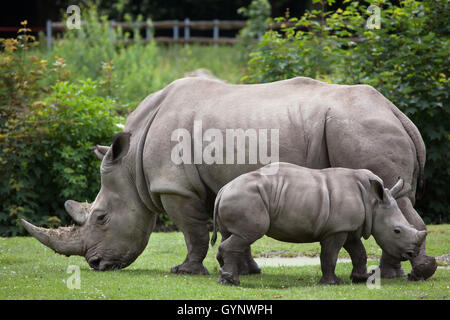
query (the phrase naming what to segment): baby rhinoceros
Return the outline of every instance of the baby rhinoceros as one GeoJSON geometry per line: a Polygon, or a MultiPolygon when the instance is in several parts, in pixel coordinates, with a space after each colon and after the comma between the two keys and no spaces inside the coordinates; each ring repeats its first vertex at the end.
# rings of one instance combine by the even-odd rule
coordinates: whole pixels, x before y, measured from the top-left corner
{"type": "Polygon", "coordinates": [[[287,163],[273,163],[258,170],[241,175],[227,184],[219,191],[215,202],[214,215],[214,231],[210,244],[215,244],[218,227],[222,235],[222,241],[219,247],[217,257],[221,267],[220,272],[219,283],[239,285],[239,260],[243,259],[251,244],[265,235],[281,241],[299,243],[320,242],[321,246],[320,258],[322,274],[319,284],[341,284],[342,280],[334,274],[339,251],[343,246],[350,255],[354,268],[350,276],[353,282],[365,282],[369,276],[366,268],[367,258],[365,249],[361,241],[361,235],[366,239],[373,235],[377,243],[389,254],[402,260],[410,259],[418,254],[419,246],[425,239],[427,232],[414,229],[406,220],[399,209],[394,197],[404,187],[401,178],[391,190],[384,188],[383,181],[369,170],[357,170],[342,168],[331,168],[320,170],[306,168],[287,163]],[[274,171],[278,167],[277,174],[265,174],[274,171]]]}

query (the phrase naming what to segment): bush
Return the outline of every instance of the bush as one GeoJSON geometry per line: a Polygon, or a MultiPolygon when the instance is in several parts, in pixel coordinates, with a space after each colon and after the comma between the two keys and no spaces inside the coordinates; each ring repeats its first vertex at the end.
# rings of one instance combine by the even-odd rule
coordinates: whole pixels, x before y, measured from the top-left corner
{"type": "Polygon", "coordinates": [[[268,29],[269,21],[271,14],[271,6],[268,0],[253,0],[250,4],[248,8],[244,7],[238,8],[238,13],[247,18],[247,26],[240,30],[239,34],[239,38],[243,41],[245,45],[249,45],[256,40],[258,40],[266,31],[268,29]]]}
{"type": "MultiPolygon", "coordinates": [[[[350,84],[362,83],[372,85],[404,112],[418,127],[424,139],[427,149],[427,161],[425,169],[427,184],[424,198],[417,202],[417,208],[427,224],[449,221],[448,209],[450,205],[450,197],[446,185],[450,179],[449,156],[449,115],[448,102],[449,54],[449,6],[447,0],[403,0],[398,6],[386,1],[368,1],[381,7],[381,29],[366,29],[366,22],[370,14],[365,6],[357,2],[344,1],[346,7],[335,11],[315,10],[307,13],[300,19],[280,18],[276,20],[286,26],[279,31],[268,31],[250,57],[249,73],[245,79],[248,82],[267,82],[299,76],[306,76],[335,83],[350,84]]],[[[334,0],[319,1],[323,7],[334,4],[334,0]]]]}
{"type": "Polygon", "coordinates": [[[8,39],[3,42],[5,50],[1,57],[0,74],[5,85],[0,90],[0,110],[1,114],[0,131],[0,236],[9,236],[22,234],[23,230],[19,223],[19,218],[25,218],[36,224],[52,227],[60,224],[67,224],[70,220],[63,207],[64,201],[68,198],[93,200],[97,193],[100,185],[99,162],[91,152],[95,144],[109,144],[114,134],[121,130],[116,125],[124,121],[115,114],[116,105],[114,100],[100,96],[101,86],[99,82],[89,80],[72,83],[63,80],[69,74],[65,70],[65,61],[61,57],[53,64],[54,68],[49,70],[46,60],[41,60],[28,54],[31,47],[35,44],[32,37],[27,35],[26,22],[22,31],[17,39],[8,39]],[[47,87],[52,80],[52,85],[47,87]]]}

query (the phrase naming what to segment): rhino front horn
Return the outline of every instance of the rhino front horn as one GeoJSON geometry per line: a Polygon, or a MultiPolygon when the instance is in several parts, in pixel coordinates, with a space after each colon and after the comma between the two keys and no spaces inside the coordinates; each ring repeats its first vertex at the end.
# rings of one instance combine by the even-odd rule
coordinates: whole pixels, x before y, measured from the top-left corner
{"type": "Polygon", "coordinates": [[[91,204],[87,203],[82,203],[72,200],[67,200],[64,204],[65,209],[76,223],[80,225],[83,225],[87,219],[89,215],[91,204]]]}
{"type": "Polygon", "coordinates": [[[49,229],[37,227],[23,219],[21,219],[21,222],[24,227],[29,233],[43,244],[50,248],[56,252],[68,256],[73,255],[77,255],[84,256],[84,248],[80,233],[79,228],[75,227],[60,227],[57,229],[49,229]]]}

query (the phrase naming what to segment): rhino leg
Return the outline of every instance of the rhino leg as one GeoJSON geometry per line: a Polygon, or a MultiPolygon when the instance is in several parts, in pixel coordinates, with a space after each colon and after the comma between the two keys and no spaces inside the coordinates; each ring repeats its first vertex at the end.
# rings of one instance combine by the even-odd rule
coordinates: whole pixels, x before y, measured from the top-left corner
{"type": "Polygon", "coordinates": [[[367,271],[367,257],[365,248],[361,241],[361,239],[350,235],[344,245],[344,249],[348,252],[351,258],[353,266],[353,269],[351,273],[350,278],[354,284],[355,283],[366,282],[370,275],[367,271]]]}
{"type": "Polygon", "coordinates": [[[203,261],[207,254],[209,243],[209,232],[207,226],[209,216],[206,212],[202,204],[199,200],[189,198],[173,194],[165,194],[161,196],[161,201],[165,210],[168,215],[181,231],[183,233],[188,252],[186,258],[183,263],[170,269],[172,273],[183,274],[201,274],[205,275],[209,274],[207,269],[203,265],[203,261]]]}
{"type": "Polygon", "coordinates": [[[227,239],[223,241],[219,247],[218,254],[223,263],[218,259],[221,264],[220,272],[220,276],[217,283],[227,284],[238,285],[240,284],[239,277],[239,265],[243,263],[244,253],[249,243],[245,240],[235,235],[230,235],[227,239]]]}
{"type": "MultiPolygon", "coordinates": [[[[437,268],[437,263],[435,258],[426,254],[425,247],[425,240],[422,244],[418,256],[410,260],[412,267],[412,272],[408,276],[408,280],[425,280],[433,275],[437,268]]],[[[401,198],[397,200],[398,205],[408,222],[414,226],[418,231],[426,230],[426,226],[421,218],[413,207],[410,199],[406,197],[401,198]]]]}
{"type": "Polygon", "coordinates": [[[338,233],[328,237],[321,242],[321,249],[320,258],[322,274],[322,278],[320,279],[319,284],[327,284],[334,285],[343,283],[343,281],[335,275],[335,269],[337,261],[339,251],[343,246],[346,241],[347,237],[347,233],[338,233]]]}
{"type": "MultiPolygon", "coordinates": [[[[243,259],[238,260],[238,272],[240,275],[259,274],[261,273],[261,270],[253,258],[251,254],[251,247],[249,246],[244,250],[243,259]]],[[[219,250],[216,256],[217,259],[221,268],[224,264],[222,252],[219,250]]],[[[222,242],[226,240],[231,234],[225,231],[222,231],[222,242]]]]}
{"type": "Polygon", "coordinates": [[[218,254],[218,260],[221,265],[220,274],[218,283],[226,284],[239,285],[239,274],[245,272],[249,272],[251,267],[255,267],[249,265],[251,256],[250,245],[257,240],[263,237],[269,229],[270,225],[270,217],[266,207],[258,192],[251,192],[245,193],[245,197],[241,196],[242,192],[230,192],[222,196],[221,201],[222,207],[216,214],[218,215],[219,229],[224,238],[219,247],[218,254]],[[250,209],[248,203],[252,204],[250,209]]]}

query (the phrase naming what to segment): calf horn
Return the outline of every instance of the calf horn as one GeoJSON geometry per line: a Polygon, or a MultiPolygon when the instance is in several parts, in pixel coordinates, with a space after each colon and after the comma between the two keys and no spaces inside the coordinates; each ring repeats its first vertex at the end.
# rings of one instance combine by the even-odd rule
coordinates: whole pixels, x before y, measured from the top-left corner
{"type": "Polygon", "coordinates": [[[64,206],[66,210],[75,222],[79,224],[79,225],[83,225],[89,216],[89,213],[91,204],[87,203],[82,203],[72,200],[67,200],[64,204],[64,206]]]}
{"type": "Polygon", "coordinates": [[[23,219],[21,219],[22,224],[29,233],[43,244],[47,246],[56,252],[67,256],[74,255],[78,255],[83,256],[85,251],[79,227],[60,227],[57,229],[49,229],[37,227],[23,219]]]}

